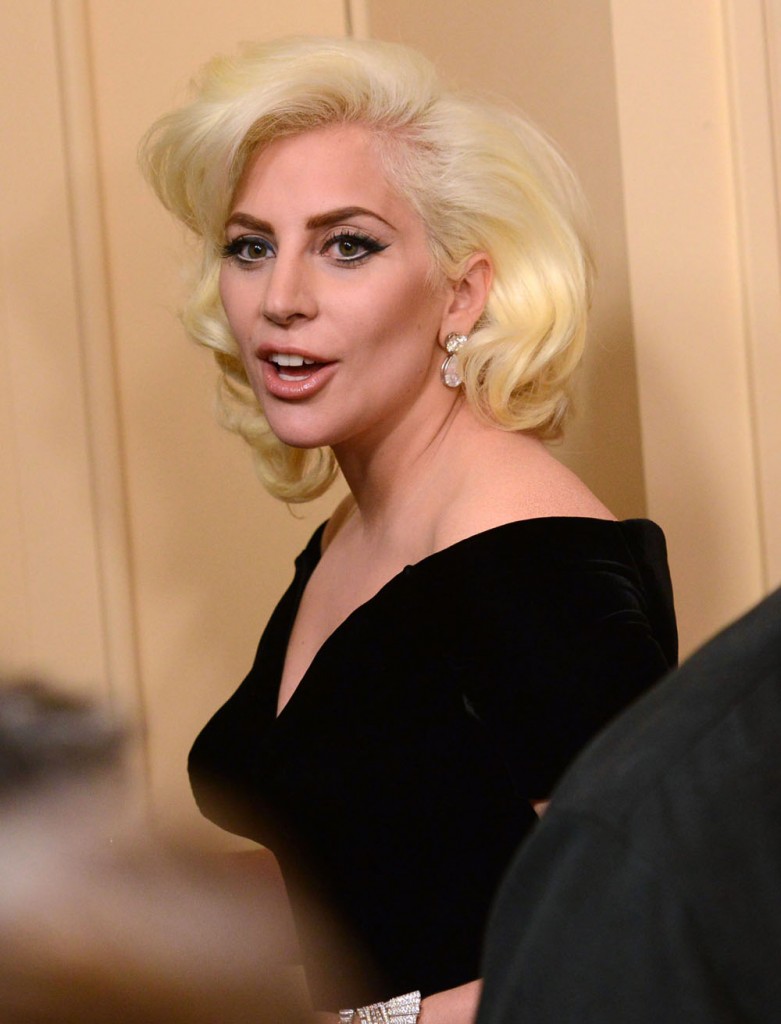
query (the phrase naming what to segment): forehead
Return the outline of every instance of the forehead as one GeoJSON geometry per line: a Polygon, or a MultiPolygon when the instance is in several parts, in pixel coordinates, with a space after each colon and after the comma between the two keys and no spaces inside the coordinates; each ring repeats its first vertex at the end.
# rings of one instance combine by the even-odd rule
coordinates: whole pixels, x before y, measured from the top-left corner
{"type": "Polygon", "coordinates": [[[359,206],[375,210],[383,215],[391,213],[405,221],[420,219],[412,206],[389,181],[375,135],[367,128],[357,125],[340,125],[320,128],[275,140],[250,159],[235,196],[233,209],[245,209],[250,205],[275,205],[285,208],[300,204],[311,206],[310,214],[331,208],[359,206]]]}

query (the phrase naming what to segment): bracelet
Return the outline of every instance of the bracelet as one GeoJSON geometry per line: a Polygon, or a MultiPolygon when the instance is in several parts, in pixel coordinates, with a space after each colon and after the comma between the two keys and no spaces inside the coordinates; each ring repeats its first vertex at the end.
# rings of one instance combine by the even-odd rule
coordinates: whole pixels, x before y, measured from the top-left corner
{"type": "Polygon", "coordinates": [[[339,1011],[339,1024],[352,1024],[356,1011],[359,1019],[359,1024],[417,1024],[420,1013],[421,1003],[421,995],[418,990],[404,995],[392,998],[386,1002],[367,1005],[356,1010],[344,1009],[339,1011]]]}

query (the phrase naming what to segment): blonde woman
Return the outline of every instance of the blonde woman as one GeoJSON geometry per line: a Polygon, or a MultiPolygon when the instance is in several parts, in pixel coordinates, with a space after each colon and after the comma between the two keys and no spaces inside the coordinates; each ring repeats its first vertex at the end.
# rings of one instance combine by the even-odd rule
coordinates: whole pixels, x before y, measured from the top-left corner
{"type": "Polygon", "coordinates": [[[660,675],[675,659],[675,630],[663,535],[644,519],[621,523],[542,443],[561,434],[585,336],[590,273],[578,187],[554,147],[522,118],[448,93],[424,58],[402,47],[376,42],[300,39],[247,48],[237,57],[216,59],[200,74],[191,103],[156,122],[143,145],[145,168],[162,202],[203,241],[202,273],[183,317],[192,337],[213,349],[221,372],[224,419],[253,446],[262,482],[283,501],[304,501],[323,492],[340,469],[351,494],[312,538],[269,624],[248,677],[197,738],[189,760],[194,792],[205,815],[272,848],[279,858],[296,912],[312,893],[329,904],[373,965],[364,983],[344,982],[319,929],[303,925],[301,938],[317,1006],[333,1019],[471,1022],[477,1005],[479,949],[487,912],[501,874],[563,769],[592,734],[660,675]]]}

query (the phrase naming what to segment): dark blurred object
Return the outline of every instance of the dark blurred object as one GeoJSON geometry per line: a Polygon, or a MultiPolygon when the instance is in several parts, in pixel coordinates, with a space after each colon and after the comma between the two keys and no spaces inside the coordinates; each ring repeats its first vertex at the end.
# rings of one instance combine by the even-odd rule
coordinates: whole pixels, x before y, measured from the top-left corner
{"type": "Polygon", "coordinates": [[[119,765],[125,739],[125,731],[107,711],[86,699],[60,693],[38,681],[26,680],[0,685],[0,798],[17,795],[21,787],[38,783],[54,784],[60,781],[73,780],[119,765]]]}
{"type": "Polygon", "coordinates": [[[111,713],[86,700],[60,695],[39,682],[0,684],[0,1022],[12,1024],[299,1024],[310,1019],[301,972],[290,966],[290,929],[277,905],[266,900],[271,884],[259,886],[255,871],[243,871],[229,859],[195,849],[184,837],[166,841],[149,828],[137,790],[124,770],[127,733],[111,713]]]}

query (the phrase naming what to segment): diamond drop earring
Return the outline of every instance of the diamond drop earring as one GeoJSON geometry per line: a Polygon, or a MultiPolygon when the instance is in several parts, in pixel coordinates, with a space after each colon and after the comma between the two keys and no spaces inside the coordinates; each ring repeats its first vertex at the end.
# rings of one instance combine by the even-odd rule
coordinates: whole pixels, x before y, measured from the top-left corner
{"type": "Polygon", "coordinates": [[[441,366],[441,376],[442,382],[447,388],[455,389],[461,386],[462,380],[458,363],[458,353],[469,338],[463,334],[451,333],[446,337],[444,348],[448,354],[441,366]]]}

